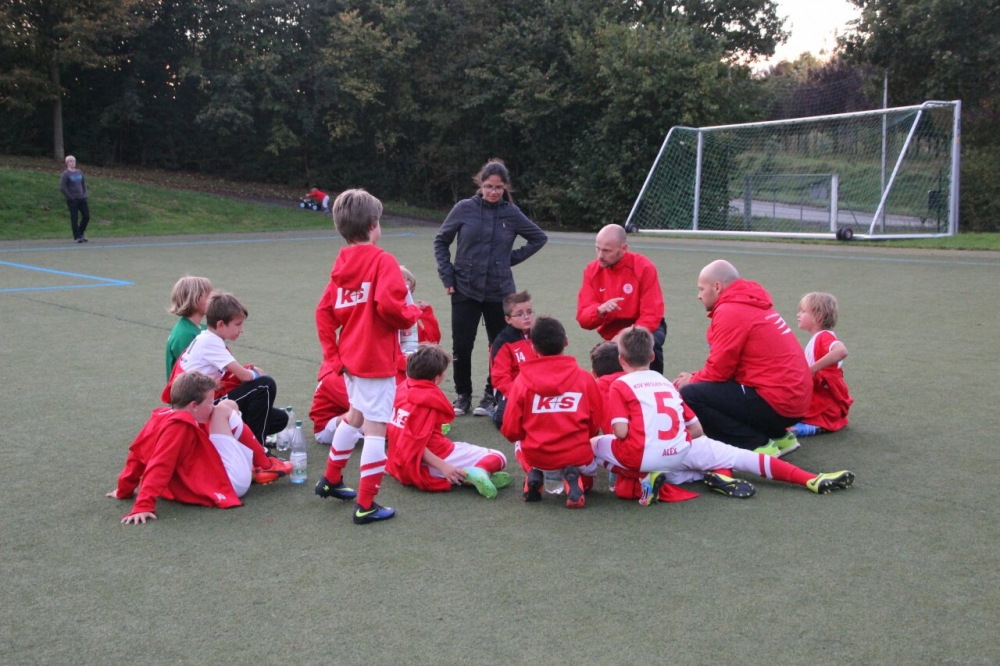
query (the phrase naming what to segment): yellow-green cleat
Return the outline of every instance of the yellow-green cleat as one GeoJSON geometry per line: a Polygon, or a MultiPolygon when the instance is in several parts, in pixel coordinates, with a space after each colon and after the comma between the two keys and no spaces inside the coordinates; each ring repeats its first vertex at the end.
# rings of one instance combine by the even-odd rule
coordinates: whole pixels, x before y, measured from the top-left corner
{"type": "Polygon", "coordinates": [[[777,457],[781,457],[799,448],[800,444],[794,432],[788,431],[783,437],[770,441],[777,447],[778,451],[777,457]]]}
{"type": "Polygon", "coordinates": [[[709,488],[715,491],[728,496],[740,499],[752,497],[756,492],[755,488],[749,481],[724,475],[713,471],[705,472],[704,482],[709,488]]]}
{"type": "Polygon", "coordinates": [[[832,473],[822,473],[817,476],[806,483],[806,487],[813,492],[819,494],[828,494],[834,490],[851,488],[856,477],[852,472],[844,470],[832,473]]]}
{"type": "Polygon", "coordinates": [[[504,471],[499,471],[494,473],[489,477],[495,488],[502,489],[511,485],[513,481],[512,475],[504,471]]]}
{"type": "Polygon", "coordinates": [[[753,453],[768,455],[774,457],[780,457],[781,452],[774,440],[769,440],[768,443],[753,450],[753,453]]]}
{"type": "Polygon", "coordinates": [[[666,479],[666,474],[662,472],[651,472],[644,477],[641,481],[641,488],[642,492],[639,501],[640,506],[649,506],[656,503],[659,498],[659,493],[666,479]]]}
{"type": "Polygon", "coordinates": [[[490,475],[483,469],[476,467],[468,467],[463,469],[466,473],[465,482],[474,486],[480,494],[488,499],[492,499],[497,497],[497,488],[491,480],[490,475]]]}

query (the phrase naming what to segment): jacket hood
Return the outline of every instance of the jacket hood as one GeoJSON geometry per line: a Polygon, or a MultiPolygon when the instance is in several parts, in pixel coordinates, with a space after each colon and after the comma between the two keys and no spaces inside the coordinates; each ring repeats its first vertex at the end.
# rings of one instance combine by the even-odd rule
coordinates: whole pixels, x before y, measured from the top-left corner
{"type": "Polygon", "coordinates": [[[763,310],[772,309],[773,303],[770,295],[759,283],[743,279],[738,279],[726,288],[720,295],[714,307],[712,312],[716,311],[722,304],[740,304],[763,310]]]}
{"type": "Polygon", "coordinates": [[[532,359],[522,362],[519,367],[519,376],[533,392],[543,395],[560,395],[569,386],[573,384],[574,378],[581,370],[574,356],[558,355],[532,359]]]}
{"type": "Polygon", "coordinates": [[[384,251],[376,245],[364,244],[362,245],[350,245],[343,248],[338,255],[331,271],[331,277],[337,285],[351,285],[361,283],[364,277],[370,274],[375,258],[384,251]]]}
{"type": "Polygon", "coordinates": [[[438,418],[439,423],[450,423],[456,418],[453,406],[447,397],[433,381],[427,380],[419,380],[407,377],[406,381],[407,387],[406,399],[413,405],[429,409],[439,413],[438,418]]]}

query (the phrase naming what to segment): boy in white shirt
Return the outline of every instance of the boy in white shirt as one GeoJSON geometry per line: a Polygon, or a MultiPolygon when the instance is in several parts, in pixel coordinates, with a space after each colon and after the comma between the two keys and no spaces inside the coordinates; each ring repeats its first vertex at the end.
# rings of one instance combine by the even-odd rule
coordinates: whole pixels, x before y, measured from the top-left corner
{"type": "Polygon", "coordinates": [[[611,384],[607,410],[614,435],[603,435],[592,439],[596,459],[611,473],[644,473],[642,498],[638,502],[645,506],[656,502],[663,483],[667,481],[682,482],[690,478],[690,472],[704,472],[705,483],[714,490],[733,497],[744,498],[752,496],[755,490],[750,483],[721,472],[732,470],[755,473],[764,477],[805,486],[816,494],[826,494],[836,489],[847,489],[853,484],[854,473],[846,471],[816,475],[774,457],[734,447],[706,437],[697,418],[681,399],[679,390],[661,374],[648,368],[653,358],[653,337],[645,328],[633,326],[623,330],[618,337],[619,357],[625,373],[611,384]]]}
{"type": "Polygon", "coordinates": [[[276,393],[276,381],[261,369],[251,364],[246,366],[240,365],[226,345],[226,341],[235,341],[241,335],[248,310],[232,293],[214,292],[209,299],[205,315],[207,330],[201,332],[183,353],[174,368],[174,372],[162,395],[163,402],[169,403],[170,387],[175,377],[184,372],[197,371],[217,381],[220,387],[215,392],[216,400],[226,398],[237,402],[245,422],[259,442],[265,442],[267,436],[281,432],[288,424],[288,415],[285,410],[274,408],[276,393]]]}

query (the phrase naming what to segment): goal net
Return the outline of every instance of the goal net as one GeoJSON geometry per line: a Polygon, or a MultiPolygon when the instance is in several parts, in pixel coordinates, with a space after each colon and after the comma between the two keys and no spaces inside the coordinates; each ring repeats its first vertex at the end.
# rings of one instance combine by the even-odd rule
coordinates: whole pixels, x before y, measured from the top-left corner
{"type": "Polygon", "coordinates": [[[669,132],[625,224],[627,230],[654,233],[782,236],[828,238],[914,238],[957,234],[960,102],[930,102],[915,106],[775,121],[701,128],[673,127],[669,132]]]}

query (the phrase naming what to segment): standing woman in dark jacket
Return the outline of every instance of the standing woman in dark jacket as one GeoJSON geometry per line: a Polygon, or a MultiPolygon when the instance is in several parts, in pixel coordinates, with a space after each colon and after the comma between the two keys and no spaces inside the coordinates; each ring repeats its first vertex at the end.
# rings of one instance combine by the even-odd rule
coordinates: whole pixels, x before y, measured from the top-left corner
{"type": "MultiPolygon", "coordinates": [[[[511,267],[520,263],[540,250],[547,240],[547,235],[512,203],[509,173],[501,159],[493,158],[472,178],[479,189],[475,196],[457,203],[444,221],[434,240],[434,248],[440,278],[451,301],[454,381],[457,397],[453,404],[456,415],[466,414],[471,406],[472,383],[471,374],[471,359],[480,320],[484,320],[489,345],[506,324],[502,306],[503,298],[516,291],[511,267]],[[527,240],[526,244],[515,250],[513,246],[518,235],[527,240]],[[449,248],[457,235],[458,241],[454,261],[449,248]]],[[[474,411],[475,415],[490,416],[495,405],[491,384],[488,379],[483,398],[474,411]]]]}

